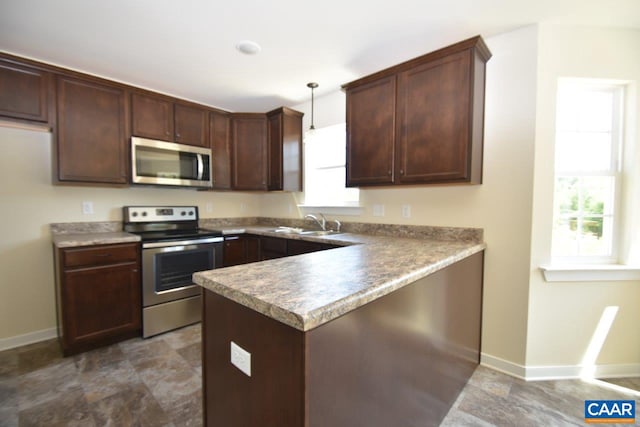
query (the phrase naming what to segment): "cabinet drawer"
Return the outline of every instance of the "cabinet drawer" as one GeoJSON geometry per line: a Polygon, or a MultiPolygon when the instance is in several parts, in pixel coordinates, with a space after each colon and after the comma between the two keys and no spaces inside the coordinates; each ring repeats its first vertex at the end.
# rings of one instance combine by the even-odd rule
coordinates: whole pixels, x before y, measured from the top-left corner
{"type": "Polygon", "coordinates": [[[84,266],[89,266],[113,264],[125,262],[136,262],[138,258],[138,244],[125,244],[123,245],[114,245],[96,246],[88,248],[67,249],[63,250],[63,265],[65,269],[84,266]]]}

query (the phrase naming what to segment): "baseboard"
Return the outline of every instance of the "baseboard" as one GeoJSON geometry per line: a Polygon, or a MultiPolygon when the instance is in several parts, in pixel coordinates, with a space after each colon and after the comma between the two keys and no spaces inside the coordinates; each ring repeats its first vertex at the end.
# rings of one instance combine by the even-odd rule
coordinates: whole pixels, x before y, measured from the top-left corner
{"type": "Polygon", "coordinates": [[[526,380],[526,367],[494,356],[489,355],[485,353],[481,353],[481,357],[480,364],[487,367],[520,379],[526,380]]]}
{"type": "Polygon", "coordinates": [[[57,337],[57,328],[52,328],[36,331],[21,335],[5,338],[0,338],[0,351],[6,350],[38,342],[43,341],[57,337]]]}
{"type": "MultiPolygon", "coordinates": [[[[554,380],[565,379],[572,379],[583,378],[585,367],[580,365],[548,366],[523,366],[497,357],[482,353],[481,356],[481,364],[488,367],[515,377],[528,381],[554,380]]],[[[636,377],[640,376],[640,364],[617,364],[615,365],[597,365],[593,371],[593,378],[599,378],[632,377],[636,377]]]]}

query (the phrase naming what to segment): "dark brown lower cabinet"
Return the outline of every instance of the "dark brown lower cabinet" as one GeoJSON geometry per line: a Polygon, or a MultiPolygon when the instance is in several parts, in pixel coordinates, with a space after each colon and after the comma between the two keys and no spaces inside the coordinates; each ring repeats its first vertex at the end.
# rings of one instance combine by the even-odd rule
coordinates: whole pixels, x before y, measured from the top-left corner
{"type": "Polygon", "coordinates": [[[439,425],[479,363],[482,296],[483,253],[478,253],[309,331],[300,331],[207,290],[203,300],[203,345],[204,417],[206,426],[263,427],[349,427],[356,426],[379,427],[414,425],[439,425]],[[230,363],[232,341],[251,354],[251,377],[230,363]]]}
{"type": "Polygon", "coordinates": [[[226,267],[260,261],[260,238],[256,236],[246,235],[231,235],[229,236],[225,236],[223,250],[223,265],[226,267]]]}
{"type": "Polygon", "coordinates": [[[325,250],[337,248],[342,246],[325,243],[291,239],[287,241],[287,255],[290,256],[308,253],[325,250]]]}
{"type": "Polygon", "coordinates": [[[58,310],[58,331],[63,353],[67,356],[132,337],[141,335],[141,319],[140,254],[139,244],[116,244],[74,248],[56,248],[56,262],[57,278],[56,283],[58,310]]]}

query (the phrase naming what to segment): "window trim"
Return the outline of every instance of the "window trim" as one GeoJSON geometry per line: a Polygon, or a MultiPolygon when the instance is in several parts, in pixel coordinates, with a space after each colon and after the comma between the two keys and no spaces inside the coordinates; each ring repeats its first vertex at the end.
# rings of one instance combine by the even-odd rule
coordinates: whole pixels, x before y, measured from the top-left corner
{"type": "MultiPolygon", "coordinates": [[[[621,214],[623,206],[622,197],[623,155],[625,142],[624,137],[624,125],[626,112],[624,107],[627,88],[626,82],[571,78],[559,78],[556,99],[556,107],[557,109],[558,96],[562,90],[561,85],[578,87],[582,90],[588,89],[605,91],[614,94],[612,117],[615,121],[611,131],[612,144],[610,165],[606,171],[562,170],[553,170],[553,218],[554,224],[556,219],[555,202],[558,177],[611,176],[614,181],[612,215],[611,219],[613,223],[611,239],[611,250],[609,255],[601,256],[575,255],[571,256],[553,256],[553,246],[550,254],[551,264],[555,267],[541,267],[545,273],[545,279],[550,271],[563,271],[572,272],[571,277],[581,277],[593,275],[594,271],[602,272],[602,267],[611,266],[611,271],[618,272],[620,264],[621,254],[622,219],[621,214]],[[585,268],[577,269],[575,265],[581,265],[585,268]],[[576,276],[578,270],[584,272],[576,276]]],[[[554,149],[555,153],[556,147],[558,130],[556,122],[554,149]]],[[[553,242],[553,226],[551,232],[553,242]]],[[[569,277],[566,273],[561,277],[569,277]]],[[[553,272],[550,276],[556,276],[553,272]]]]}
{"type": "MultiPolygon", "coordinates": [[[[307,153],[309,144],[313,144],[313,137],[308,131],[304,133],[303,144],[305,163],[304,167],[305,175],[304,198],[302,203],[297,205],[303,214],[315,212],[319,212],[336,215],[361,216],[364,212],[365,208],[360,205],[360,198],[359,189],[354,189],[346,187],[346,148],[343,157],[338,163],[334,161],[315,168],[310,167],[307,163],[307,153]],[[345,168],[345,190],[358,190],[358,195],[357,200],[337,199],[310,197],[308,192],[309,186],[307,181],[310,171],[337,169],[340,168],[345,168]]],[[[345,145],[346,143],[346,122],[337,123],[313,130],[315,136],[322,133],[325,129],[338,127],[339,126],[343,127],[345,135],[345,145]]]]}
{"type": "Polygon", "coordinates": [[[565,282],[616,281],[635,281],[640,280],[640,266],[631,266],[619,264],[598,265],[593,264],[589,265],[543,265],[539,267],[542,272],[546,282],[565,282]]]}

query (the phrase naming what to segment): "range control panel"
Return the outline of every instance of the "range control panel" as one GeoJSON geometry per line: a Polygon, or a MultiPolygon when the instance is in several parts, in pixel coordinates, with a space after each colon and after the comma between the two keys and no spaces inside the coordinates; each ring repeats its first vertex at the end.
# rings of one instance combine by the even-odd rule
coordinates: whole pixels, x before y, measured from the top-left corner
{"type": "Polygon", "coordinates": [[[138,222],[157,222],[180,221],[193,221],[198,219],[198,208],[195,206],[131,206],[129,207],[124,207],[124,221],[129,223],[138,222]]]}

